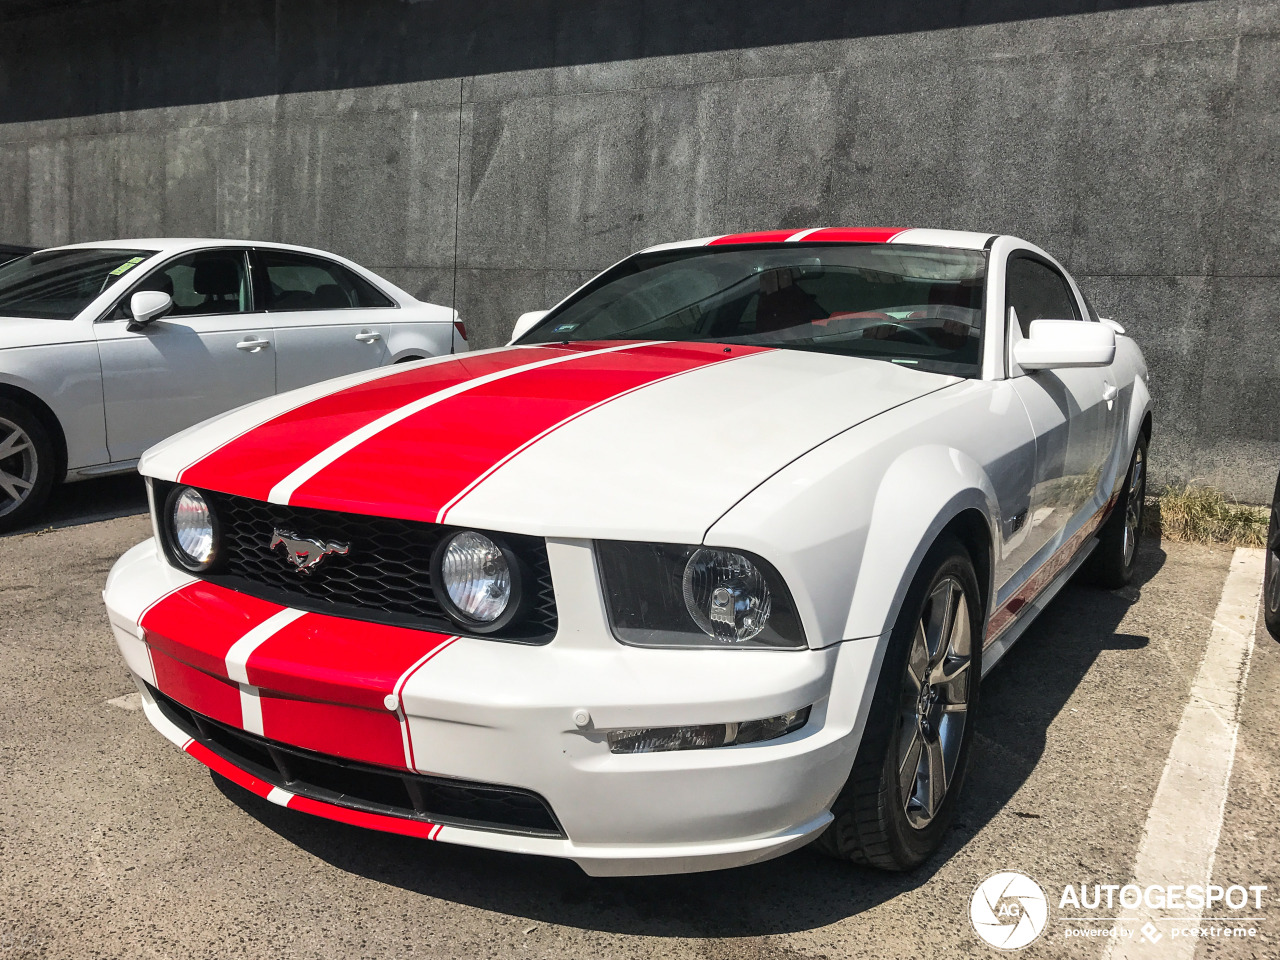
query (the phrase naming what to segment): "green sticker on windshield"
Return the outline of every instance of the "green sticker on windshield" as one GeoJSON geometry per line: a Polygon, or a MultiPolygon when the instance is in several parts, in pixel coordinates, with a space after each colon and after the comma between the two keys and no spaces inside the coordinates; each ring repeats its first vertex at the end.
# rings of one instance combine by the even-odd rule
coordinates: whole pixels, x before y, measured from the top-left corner
{"type": "Polygon", "coordinates": [[[122,264],[110,272],[109,276],[118,276],[123,274],[144,261],[145,257],[138,256],[131,259],[122,264]]]}

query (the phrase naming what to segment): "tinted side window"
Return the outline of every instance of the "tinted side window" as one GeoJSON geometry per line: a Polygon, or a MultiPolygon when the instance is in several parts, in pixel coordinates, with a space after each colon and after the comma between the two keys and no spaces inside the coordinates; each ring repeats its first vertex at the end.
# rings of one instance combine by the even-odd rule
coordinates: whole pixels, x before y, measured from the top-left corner
{"type": "Polygon", "coordinates": [[[156,290],[169,293],[175,305],[167,317],[248,312],[252,308],[244,253],[238,251],[205,251],[178,258],[146,277],[132,292],[156,290]]]}
{"type": "Polygon", "coordinates": [[[342,309],[369,307],[393,307],[394,303],[365,280],[341,265],[306,255],[260,249],[258,256],[266,278],[266,308],[275,311],[296,311],[342,309]]]}
{"type": "Polygon", "coordinates": [[[1006,278],[1006,306],[1015,307],[1023,336],[1029,336],[1031,322],[1038,319],[1081,319],[1074,298],[1066,281],[1058,272],[1040,261],[1024,257],[1013,257],[1008,263],[1006,278]]]}

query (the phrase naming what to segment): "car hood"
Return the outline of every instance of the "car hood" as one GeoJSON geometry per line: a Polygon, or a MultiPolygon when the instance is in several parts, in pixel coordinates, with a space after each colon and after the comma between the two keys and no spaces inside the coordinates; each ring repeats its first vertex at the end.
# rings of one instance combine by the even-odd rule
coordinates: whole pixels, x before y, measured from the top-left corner
{"type": "Polygon", "coordinates": [[[736,502],[783,466],[831,437],[887,410],[957,382],[957,378],[927,373],[892,363],[798,351],[698,343],[583,343],[516,347],[457,356],[338,380],[252,404],[172,438],[145,454],[140,470],[149,476],[279,504],[561,537],[634,538],[694,542],[736,502]]]}
{"type": "Polygon", "coordinates": [[[74,321],[65,320],[12,317],[0,315],[0,350],[23,347],[54,345],[84,340],[84,328],[74,321]]]}

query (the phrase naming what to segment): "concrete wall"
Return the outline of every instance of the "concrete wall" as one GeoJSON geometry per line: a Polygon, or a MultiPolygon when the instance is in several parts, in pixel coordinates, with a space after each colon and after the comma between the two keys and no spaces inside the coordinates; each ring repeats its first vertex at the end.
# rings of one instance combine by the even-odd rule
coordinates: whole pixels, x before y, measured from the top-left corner
{"type": "Polygon", "coordinates": [[[0,238],[46,244],[130,235],[214,235],[302,242],[349,255],[424,298],[458,306],[479,346],[502,342],[518,312],[548,306],[597,270],[651,242],[744,229],[820,225],[928,225],[1013,233],[1041,244],[1067,262],[1103,313],[1123,321],[1141,341],[1153,368],[1158,411],[1153,463],[1158,480],[1202,479],[1248,501],[1268,500],[1280,454],[1280,7],[1276,2],[1093,3],[1061,1],[885,4],[850,0],[682,0],[342,2],[0,2],[0,238]]]}

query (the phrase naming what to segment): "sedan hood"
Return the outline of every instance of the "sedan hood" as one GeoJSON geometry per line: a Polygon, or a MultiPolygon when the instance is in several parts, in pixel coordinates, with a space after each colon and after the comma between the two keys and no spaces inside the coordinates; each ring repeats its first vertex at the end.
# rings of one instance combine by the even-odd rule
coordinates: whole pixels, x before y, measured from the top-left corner
{"type": "Polygon", "coordinates": [[[517,347],[463,355],[331,382],[254,404],[186,432],[149,451],[140,467],[144,474],[231,494],[295,506],[560,537],[629,538],[697,542],[718,518],[768,476],[829,438],[898,405],[958,381],[886,362],[797,351],[698,343],[579,343],[517,347]]]}
{"type": "Polygon", "coordinates": [[[0,316],[0,351],[13,348],[54,345],[85,340],[85,327],[72,320],[46,319],[0,316]]]}

